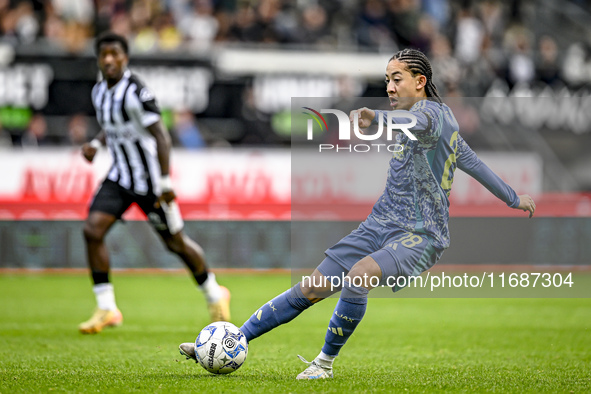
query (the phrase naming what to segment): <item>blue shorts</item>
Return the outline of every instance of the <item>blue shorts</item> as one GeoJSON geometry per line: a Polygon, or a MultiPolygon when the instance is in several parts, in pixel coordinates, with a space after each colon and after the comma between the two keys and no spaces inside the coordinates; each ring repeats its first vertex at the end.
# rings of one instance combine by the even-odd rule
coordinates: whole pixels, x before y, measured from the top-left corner
{"type": "MultiPolygon", "coordinates": [[[[358,261],[367,256],[371,256],[381,268],[382,274],[380,285],[389,285],[394,282],[391,278],[417,276],[433,266],[442,255],[443,250],[435,248],[430,237],[424,233],[407,231],[398,227],[388,228],[382,226],[369,216],[366,221],[362,222],[357,229],[352,232],[332,247],[325,251],[326,259],[318,266],[318,270],[326,277],[340,277],[347,274],[358,261]]],[[[398,291],[399,287],[393,285],[393,291],[398,291]]]]}

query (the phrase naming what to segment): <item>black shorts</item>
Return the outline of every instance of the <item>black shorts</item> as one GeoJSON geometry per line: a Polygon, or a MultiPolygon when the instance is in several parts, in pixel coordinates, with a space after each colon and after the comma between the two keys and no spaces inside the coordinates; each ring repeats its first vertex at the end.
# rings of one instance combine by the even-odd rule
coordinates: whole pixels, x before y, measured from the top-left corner
{"type": "Polygon", "coordinates": [[[129,208],[132,203],[136,203],[147,216],[154,229],[163,236],[169,236],[177,233],[182,229],[184,224],[179,211],[178,206],[175,201],[168,205],[163,204],[158,208],[153,207],[158,197],[154,194],[140,195],[124,188],[117,183],[107,179],[102,184],[91,203],[89,212],[96,211],[102,212],[113,215],[119,220],[125,212],[129,208]]]}

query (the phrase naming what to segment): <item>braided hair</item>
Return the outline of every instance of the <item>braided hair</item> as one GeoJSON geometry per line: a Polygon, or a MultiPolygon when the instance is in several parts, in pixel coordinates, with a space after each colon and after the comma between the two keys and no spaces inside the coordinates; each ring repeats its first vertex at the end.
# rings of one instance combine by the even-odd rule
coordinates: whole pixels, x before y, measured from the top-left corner
{"type": "Polygon", "coordinates": [[[442,100],[437,89],[432,80],[432,67],[426,55],[419,50],[415,49],[404,49],[394,54],[390,61],[395,60],[405,63],[410,73],[414,76],[420,74],[425,76],[427,80],[425,87],[426,96],[442,104],[442,100]]]}

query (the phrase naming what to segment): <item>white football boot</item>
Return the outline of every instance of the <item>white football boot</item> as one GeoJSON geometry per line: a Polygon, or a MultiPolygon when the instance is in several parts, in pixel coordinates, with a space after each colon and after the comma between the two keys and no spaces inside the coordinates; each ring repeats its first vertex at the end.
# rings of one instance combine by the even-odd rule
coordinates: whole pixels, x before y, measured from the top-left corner
{"type": "Polygon", "coordinates": [[[196,363],[197,361],[195,350],[195,345],[194,341],[189,343],[183,343],[179,345],[179,351],[181,355],[185,356],[187,360],[192,358],[196,363]]]}
{"type": "Polygon", "coordinates": [[[333,378],[332,367],[325,367],[320,364],[316,359],[311,362],[309,362],[304,358],[298,354],[298,358],[309,366],[302,372],[298,375],[296,379],[300,380],[307,379],[320,379],[333,378]]]}

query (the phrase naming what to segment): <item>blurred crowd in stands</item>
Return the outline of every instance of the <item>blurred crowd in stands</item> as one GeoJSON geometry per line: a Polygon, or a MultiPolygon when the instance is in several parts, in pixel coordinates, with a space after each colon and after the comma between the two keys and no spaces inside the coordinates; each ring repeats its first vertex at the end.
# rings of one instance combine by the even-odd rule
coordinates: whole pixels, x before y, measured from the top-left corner
{"type": "MultiPolygon", "coordinates": [[[[479,84],[487,84],[490,75],[502,73],[512,83],[540,80],[549,83],[564,78],[568,83],[579,84],[591,81],[590,51],[586,36],[568,48],[559,48],[555,39],[547,34],[537,37],[532,33],[535,21],[527,21],[527,10],[544,4],[536,0],[264,0],[0,0],[0,29],[3,41],[24,45],[40,39],[74,53],[89,47],[89,40],[102,31],[111,30],[129,37],[135,53],[178,50],[205,51],[216,43],[251,43],[273,45],[314,45],[328,48],[359,49],[392,52],[399,48],[411,46],[424,50],[450,80],[459,80],[468,72],[479,78],[479,84]]],[[[587,0],[570,1],[588,14],[587,0]]]]}
{"type": "MultiPolygon", "coordinates": [[[[0,0],[0,23],[1,41],[16,46],[40,42],[74,54],[89,50],[91,39],[102,31],[111,30],[129,37],[134,53],[174,52],[205,52],[218,44],[262,45],[279,49],[305,46],[314,50],[332,49],[394,53],[397,49],[411,46],[423,50],[431,59],[437,84],[444,95],[482,96],[496,79],[502,79],[510,86],[542,82],[548,85],[564,85],[577,89],[591,84],[591,36],[566,44],[560,41],[560,32],[537,35],[531,15],[537,6],[545,6],[543,0],[244,0],[0,0]]],[[[41,144],[42,138],[37,137],[43,128],[43,121],[33,117],[28,132],[21,139],[21,144],[41,144]]],[[[565,2],[589,16],[589,0],[570,0],[565,2]]],[[[185,114],[180,114],[178,120],[183,127],[195,123],[185,114]]],[[[189,143],[199,146],[203,143],[194,139],[189,143]]]]}

